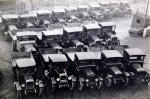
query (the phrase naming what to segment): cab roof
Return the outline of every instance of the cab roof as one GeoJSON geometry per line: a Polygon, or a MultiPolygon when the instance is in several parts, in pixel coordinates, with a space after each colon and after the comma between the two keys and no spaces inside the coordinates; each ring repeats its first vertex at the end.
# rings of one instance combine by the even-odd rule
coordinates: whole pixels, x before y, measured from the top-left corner
{"type": "Polygon", "coordinates": [[[88,9],[90,8],[86,5],[79,5],[78,8],[80,9],[84,8],[88,9]]]}
{"type": "Polygon", "coordinates": [[[49,58],[53,61],[51,62],[67,62],[67,59],[65,55],[63,54],[52,54],[50,56],[49,54],[49,58]]]}
{"type": "Polygon", "coordinates": [[[103,27],[108,26],[115,26],[116,24],[112,22],[101,22],[99,23],[102,27],[105,26],[103,27]]]}
{"type": "Polygon", "coordinates": [[[45,54],[41,55],[43,56],[45,62],[49,62],[49,58],[50,60],[51,58],[52,62],[67,62],[67,59],[65,55],[61,54],[45,54]]]}
{"type": "Polygon", "coordinates": [[[101,3],[99,4],[105,5],[109,5],[111,3],[109,1],[103,0],[99,2],[101,3]]]}
{"type": "Polygon", "coordinates": [[[113,58],[118,57],[119,58],[123,58],[123,56],[119,51],[115,50],[106,50],[102,51],[102,52],[106,58],[113,58]]]}
{"type": "Polygon", "coordinates": [[[32,67],[36,65],[36,63],[34,59],[35,58],[21,58],[16,60],[16,64],[17,64],[19,68],[30,67],[32,67]]]}
{"type": "Polygon", "coordinates": [[[21,32],[17,32],[16,35],[17,37],[24,36],[37,36],[37,32],[31,31],[23,31],[21,32]]]}
{"type": "Polygon", "coordinates": [[[124,50],[128,53],[129,56],[139,56],[137,55],[145,56],[145,54],[141,49],[137,48],[129,48],[124,50]]]}
{"type": "Polygon", "coordinates": [[[22,18],[26,18],[37,17],[37,14],[35,13],[29,13],[27,14],[23,14],[19,16],[22,18]]]}
{"type": "Polygon", "coordinates": [[[100,8],[101,7],[98,3],[94,2],[91,2],[89,5],[90,7],[95,8],[100,8]]]}
{"type": "Polygon", "coordinates": [[[83,27],[64,27],[64,30],[67,32],[82,32],[83,31],[83,27]]]}
{"type": "Polygon", "coordinates": [[[79,60],[92,60],[90,59],[95,60],[100,59],[100,56],[94,52],[77,52],[76,55],[79,60]]]}
{"type": "Polygon", "coordinates": [[[68,11],[76,11],[77,9],[78,8],[74,6],[71,6],[64,8],[68,11]]]}
{"type": "Polygon", "coordinates": [[[101,27],[96,23],[92,24],[94,23],[90,23],[83,26],[87,29],[101,29],[101,27]]]}
{"type": "Polygon", "coordinates": [[[63,29],[54,29],[52,30],[44,31],[43,32],[42,31],[43,35],[47,36],[58,35],[63,35],[63,29]]]}
{"type": "Polygon", "coordinates": [[[64,8],[54,8],[51,10],[55,13],[63,12],[64,14],[66,12],[64,8]]]}
{"type": "Polygon", "coordinates": [[[51,11],[47,9],[42,9],[44,10],[37,10],[37,14],[41,15],[44,14],[51,14],[52,12],[51,11]]]}
{"type": "Polygon", "coordinates": [[[6,15],[2,15],[2,18],[5,20],[12,19],[16,19],[20,17],[17,15],[12,14],[8,14],[6,15]]]}

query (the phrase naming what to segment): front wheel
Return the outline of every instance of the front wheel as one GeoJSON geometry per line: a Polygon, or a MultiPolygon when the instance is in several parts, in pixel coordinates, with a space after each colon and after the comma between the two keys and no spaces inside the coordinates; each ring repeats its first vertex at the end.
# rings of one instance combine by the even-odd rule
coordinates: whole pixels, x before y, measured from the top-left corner
{"type": "Polygon", "coordinates": [[[112,84],[112,79],[108,76],[106,76],[105,79],[105,83],[106,87],[110,87],[112,84]]]}
{"type": "Polygon", "coordinates": [[[78,90],[81,91],[82,91],[83,87],[83,83],[79,78],[78,90]]]}

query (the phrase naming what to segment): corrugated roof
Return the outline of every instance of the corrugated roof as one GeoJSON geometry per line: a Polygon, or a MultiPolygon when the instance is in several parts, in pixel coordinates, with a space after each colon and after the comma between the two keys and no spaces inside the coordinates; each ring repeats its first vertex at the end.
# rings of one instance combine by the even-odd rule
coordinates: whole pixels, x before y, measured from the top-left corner
{"type": "Polygon", "coordinates": [[[122,59],[123,56],[119,51],[115,50],[105,50],[101,52],[105,55],[106,58],[110,58],[121,57],[122,59]]]}
{"type": "Polygon", "coordinates": [[[133,56],[136,55],[134,56],[139,55],[145,55],[145,54],[141,49],[137,48],[129,48],[124,50],[131,56],[133,56]]]}

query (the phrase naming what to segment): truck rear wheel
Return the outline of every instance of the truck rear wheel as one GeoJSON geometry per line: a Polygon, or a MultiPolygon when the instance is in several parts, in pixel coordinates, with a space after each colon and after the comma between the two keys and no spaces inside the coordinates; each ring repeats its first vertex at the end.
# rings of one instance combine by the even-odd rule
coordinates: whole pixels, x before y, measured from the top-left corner
{"type": "Polygon", "coordinates": [[[106,76],[105,79],[105,83],[106,87],[110,87],[112,84],[112,79],[108,76],[106,76]]]}

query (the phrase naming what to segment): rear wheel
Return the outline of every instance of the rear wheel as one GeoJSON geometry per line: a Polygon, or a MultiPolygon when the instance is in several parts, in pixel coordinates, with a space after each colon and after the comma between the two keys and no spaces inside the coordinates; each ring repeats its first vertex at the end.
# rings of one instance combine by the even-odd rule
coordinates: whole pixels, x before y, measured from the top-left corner
{"type": "Polygon", "coordinates": [[[105,79],[105,83],[106,87],[110,87],[112,84],[112,79],[108,76],[106,76],[105,79]]]}
{"type": "Polygon", "coordinates": [[[145,82],[147,84],[149,84],[150,80],[150,75],[148,74],[146,74],[145,79],[146,79],[145,82]]]}
{"type": "Polygon", "coordinates": [[[79,79],[78,88],[79,91],[82,91],[83,87],[83,81],[82,83],[81,79],[79,79]]]}

